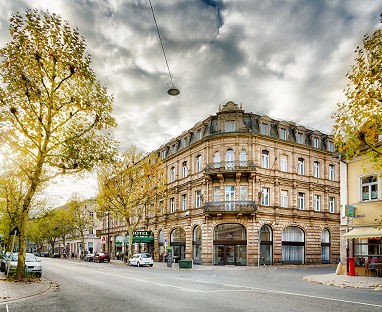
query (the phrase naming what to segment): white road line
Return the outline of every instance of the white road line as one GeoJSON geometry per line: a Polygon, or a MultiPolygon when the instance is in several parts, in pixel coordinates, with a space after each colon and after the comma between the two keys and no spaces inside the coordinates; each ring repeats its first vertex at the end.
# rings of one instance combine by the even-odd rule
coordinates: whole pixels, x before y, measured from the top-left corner
{"type": "Polygon", "coordinates": [[[8,304],[6,304],[6,312],[9,312],[8,304]]]}
{"type": "MultiPolygon", "coordinates": [[[[180,278],[176,279],[182,280],[186,280],[198,283],[213,284],[221,286],[229,287],[234,288],[241,288],[234,291],[247,292],[265,292],[292,296],[309,298],[323,300],[340,302],[354,304],[376,307],[382,307],[382,305],[368,303],[348,300],[317,296],[288,292],[260,288],[252,287],[246,287],[238,285],[219,283],[210,282],[188,279],[180,278]]],[[[219,290],[205,291],[197,289],[183,287],[147,280],[141,278],[137,278],[129,276],[124,276],[103,272],[97,272],[102,274],[120,278],[128,279],[144,283],[149,283],[158,286],[169,287],[177,289],[188,292],[197,293],[206,293],[204,294],[232,291],[234,290],[219,290]]]]}
{"type": "MultiPolygon", "coordinates": [[[[323,300],[334,301],[348,303],[362,305],[377,307],[382,307],[382,305],[368,303],[348,300],[332,298],[319,296],[310,295],[297,293],[287,292],[261,288],[251,287],[221,283],[210,282],[190,279],[180,278],[177,279],[191,281],[199,283],[212,284],[228,287],[237,288],[243,288],[240,290],[234,290],[234,291],[249,291],[267,292],[271,293],[288,295],[292,296],[296,296],[323,300]]],[[[213,291],[207,291],[210,293],[214,292],[218,292],[233,291],[231,290],[215,290],[213,291]]]]}

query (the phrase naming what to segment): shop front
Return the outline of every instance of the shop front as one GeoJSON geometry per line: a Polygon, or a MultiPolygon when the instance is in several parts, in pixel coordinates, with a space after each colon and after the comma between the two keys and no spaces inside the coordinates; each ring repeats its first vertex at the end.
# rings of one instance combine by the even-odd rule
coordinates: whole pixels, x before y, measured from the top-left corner
{"type": "Polygon", "coordinates": [[[247,246],[246,229],[243,225],[239,224],[230,224],[221,224],[217,226],[214,231],[214,239],[213,243],[214,247],[214,265],[234,265],[238,266],[243,265],[247,265],[247,246]]]}
{"type": "MultiPolygon", "coordinates": [[[[132,252],[133,254],[138,253],[148,253],[152,255],[154,254],[154,236],[152,231],[140,230],[138,230],[133,232],[133,239],[132,252]]],[[[125,250],[127,251],[128,249],[129,240],[129,236],[126,236],[124,241],[126,246],[125,250]]]]}
{"type": "MultiPolygon", "coordinates": [[[[353,250],[349,250],[348,262],[355,266],[354,273],[358,275],[365,275],[378,277],[382,277],[382,228],[378,226],[373,227],[355,227],[355,228],[343,235],[352,242],[353,250]]],[[[353,271],[350,267],[349,271],[353,271]]]]}

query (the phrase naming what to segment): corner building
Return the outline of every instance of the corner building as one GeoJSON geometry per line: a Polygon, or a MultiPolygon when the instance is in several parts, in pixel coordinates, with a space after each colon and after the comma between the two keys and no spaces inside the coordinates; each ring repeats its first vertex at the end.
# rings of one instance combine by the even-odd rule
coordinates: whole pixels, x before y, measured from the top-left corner
{"type": "Polygon", "coordinates": [[[294,264],[335,263],[340,254],[339,175],[339,160],[333,156],[334,148],[331,136],[289,122],[275,120],[268,117],[244,112],[243,107],[228,101],[216,114],[205,119],[155,151],[163,161],[168,175],[169,197],[160,203],[160,214],[147,216],[142,229],[154,233],[153,252],[156,261],[163,261],[167,247],[172,246],[174,260],[192,259],[195,264],[224,265],[255,265],[289,263],[294,264]]]}

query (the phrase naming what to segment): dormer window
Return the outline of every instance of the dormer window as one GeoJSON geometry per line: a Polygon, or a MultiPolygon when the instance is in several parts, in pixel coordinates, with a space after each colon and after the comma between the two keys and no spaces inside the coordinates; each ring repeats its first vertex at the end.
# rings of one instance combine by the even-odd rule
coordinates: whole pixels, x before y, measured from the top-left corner
{"type": "Polygon", "coordinates": [[[317,137],[312,137],[312,146],[315,148],[320,148],[320,139],[317,137]]]}
{"type": "Polygon", "coordinates": [[[296,135],[296,142],[299,144],[304,144],[304,134],[300,132],[297,132],[296,135]]]}
{"type": "Polygon", "coordinates": [[[269,135],[270,133],[270,126],[269,124],[261,123],[260,126],[260,134],[265,135],[269,135]]]}
{"type": "Polygon", "coordinates": [[[202,132],[203,131],[199,130],[197,132],[197,139],[200,140],[202,139],[202,132]]]}
{"type": "Polygon", "coordinates": [[[334,143],[330,141],[328,141],[327,144],[327,150],[330,152],[334,152],[334,143]]]}
{"type": "Polygon", "coordinates": [[[282,140],[287,140],[287,129],[285,128],[279,128],[279,138],[282,140]]]}
{"type": "Polygon", "coordinates": [[[236,131],[236,125],[235,121],[225,121],[225,132],[232,132],[236,131]]]}

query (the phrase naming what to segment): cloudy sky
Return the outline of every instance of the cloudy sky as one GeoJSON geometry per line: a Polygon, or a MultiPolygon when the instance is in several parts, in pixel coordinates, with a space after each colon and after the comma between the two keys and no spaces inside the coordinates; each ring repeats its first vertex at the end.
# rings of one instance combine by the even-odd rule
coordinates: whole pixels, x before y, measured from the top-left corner
{"type": "MultiPolygon", "coordinates": [[[[364,34],[373,32],[379,25],[379,16],[382,11],[382,2],[373,0],[208,0],[151,0],[174,82],[182,93],[175,98],[166,94],[170,80],[148,0],[0,0],[0,47],[8,41],[8,20],[12,12],[22,12],[29,8],[43,9],[59,14],[85,37],[97,77],[108,86],[109,93],[114,96],[114,114],[119,124],[114,133],[121,143],[122,153],[129,144],[135,144],[145,151],[152,151],[189,128],[199,121],[217,112],[219,106],[229,101],[241,103],[246,111],[270,116],[274,118],[294,121],[307,127],[330,133],[332,128],[331,114],[336,110],[336,103],[344,98],[342,92],[347,82],[346,74],[355,57],[354,49],[360,44],[364,34]]],[[[68,182],[58,180],[50,190],[51,196],[56,196],[57,203],[67,199],[71,192],[69,186],[77,190],[84,184],[90,195],[95,188],[95,182],[68,182]]]]}

